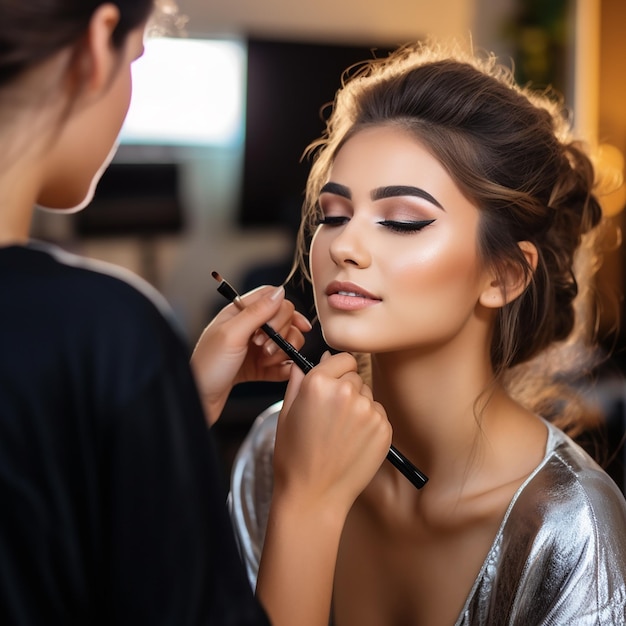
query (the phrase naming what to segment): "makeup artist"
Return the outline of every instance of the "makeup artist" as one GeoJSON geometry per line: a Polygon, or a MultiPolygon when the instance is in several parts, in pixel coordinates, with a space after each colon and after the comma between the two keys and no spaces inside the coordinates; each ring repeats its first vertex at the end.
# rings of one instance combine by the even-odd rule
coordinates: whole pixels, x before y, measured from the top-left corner
{"type": "MultiPolygon", "coordinates": [[[[597,240],[603,225],[594,168],[584,145],[574,137],[559,97],[517,86],[511,74],[490,55],[472,53],[459,44],[430,42],[412,45],[353,70],[336,97],[324,137],[310,147],[314,157],[306,192],[299,258],[303,272],[310,272],[321,329],[328,346],[360,355],[362,370],[393,425],[393,441],[430,479],[419,491],[388,463],[384,463],[349,512],[339,548],[330,619],[335,626],[425,625],[432,626],[556,625],[615,626],[626,624],[626,501],[614,482],[571,437],[585,430],[589,413],[577,384],[595,361],[593,334],[596,305],[592,279],[598,264],[597,240]]],[[[273,438],[279,407],[273,407],[255,424],[235,461],[232,482],[232,512],[254,586],[267,513],[273,438]]]]}
{"type": "MultiPolygon", "coordinates": [[[[254,331],[267,322],[299,348],[310,325],[284,297],[283,288],[264,287],[243,296],[245,311],[228,305],[206,329],[192,357],[199,378],[193,376],[186,347],[161,296],[143,282],[115,268],[76,257],[53,246],[28,240],[35,204],[57,211],[77,210],[87,205],[101,171],[107,164],[130,102],[132,62],[142,54],[145,25],[155,9],[151,0],[0,0],[0,429],[0,623],[13,626],[56,625],[221,625],[268,624],[266,614],[251,592],[236,548],[210,430],[233,384],[248,380],[285,380],[292,369],[268,338],[254,331]]],[[[319,625],[326,622],[339,537],[350,505],[386,457],[392,433],[384,412],[358,374],[354,357],[344,354],[327,358],[305,378],[296,370],[288,388],[293,397],[280,420],[281,442],[276,451],[276,486],[261,575],[268,589],[289,588],[289,596],[258,592],[275,625],[319,625]]]]}

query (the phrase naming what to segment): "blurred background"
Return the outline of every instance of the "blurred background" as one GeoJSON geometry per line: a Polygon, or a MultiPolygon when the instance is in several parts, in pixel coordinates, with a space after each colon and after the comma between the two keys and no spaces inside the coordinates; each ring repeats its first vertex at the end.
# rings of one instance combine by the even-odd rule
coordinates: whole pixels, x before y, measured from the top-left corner
{"type": "MultiPolygon", "coordinates": [[[[318,137],[323,129],[323,105],[330,101],[340,84],[341,72],[356,61],[383,55],[398,45],[430,35],[461,38],[513,61],[519,81],[557,88],[573,112],[576,129],[601,151],[602,160],[621,174],[626,146],[626,37],[626,3],[620,0],[387,0],[383,2],[352,0],[320,0],[302,4],[291,0],[178,0],[180,12],[186,16],[185,37],[149,39],[144,57],[136,63],[133,101],[117,155],[102,181],[89,209],[74,215],[37,214],[32,236],[54,242],[71,251],[124,266],[148,280],[167,297],[191,346],[222,302],[210,273],[215,269],[242,291],[265,281],[281,282],[288,272],[308,163],[300,159],[307,144],[318,137]]],[[[622,249],[617,244],[605,260],[597,285],[608,302],[601,321],[605,340],[615,346],[616,360],[622,359],[623,331],[615,329],[623,316],[621,303],[624,281],[622,249]]],[[[278,387],[269,392],[249,391],[243,395],[261,398],[255,403],[231,407],[231,421],[247,424],[251,415],[281,393],[278,387]]],[[[618,185],[601,201],[616,227],[621,226],[625,187],[618,185]]]]}

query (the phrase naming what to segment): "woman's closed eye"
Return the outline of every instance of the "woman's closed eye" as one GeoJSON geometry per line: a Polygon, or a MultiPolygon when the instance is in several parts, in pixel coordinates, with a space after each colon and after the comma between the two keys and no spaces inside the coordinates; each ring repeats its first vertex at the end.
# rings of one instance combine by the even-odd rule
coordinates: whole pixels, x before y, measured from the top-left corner
{"type": "Polygon", "coordinates": [[[343,225],[349,221],[349,217],[345,216],[322,216],[317,220],[317,224],[319,225],[336,226],[343,225]]]}
{"type": "Polygon", "coordinates": [[[412,220],[406,221],[388,220],[384,220],[377,222],[381,225],[395,232],[402,233],[409,233],[419,231],[421,230],[435,221],[435,219],[428,219],[424,220],[412,220]]]}
{"type": "MultiPolygon", "coordinates": [[[[405,233],[415,232],[421,230],[435,221],[435,219],[427,219],[425,220],[380,220],[378,224],[394,232],[405,233]]],[[[346,224],[351,219],[346,216],[324,216],[318,219],[317,225],[338,226],[346,224]]]]}

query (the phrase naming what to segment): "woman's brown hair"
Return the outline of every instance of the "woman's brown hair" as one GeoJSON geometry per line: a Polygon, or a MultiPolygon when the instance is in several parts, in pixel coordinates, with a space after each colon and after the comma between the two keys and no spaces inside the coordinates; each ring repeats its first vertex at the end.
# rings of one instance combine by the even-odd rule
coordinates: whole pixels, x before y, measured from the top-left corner
{"type": "Polygon", "coordinates": [[[307,185],[298,257],[302,270],[306,273],[307,245],[319,216],[318,197],[338,150],[354,134],[367,127],[393,124],[409,132],[442,164],[467,198],[480,209],[481,218],[477,245],[483,262],[500,273],[513,266],[521,269],[529,284],[523,293],[498,311],[491,344],[491,357],[495,378],[501,381],[513,367],[530,362],[549,347],[572,336],[577,321],[589,329],[590,322],[581,318],[576,302],[580,292],[579,276],[575,273],[575,258],[585,237],[601,220],[601,207],[594,193],[594,168],[582,144],[572,139],[569,117],[560,100],[548,92],[540,93],[517,86],[510,70],[498,64],[493,56],[470,54],[459,47],[420,43],[401,48],[386,58],[370,60],[347,74],[343,86],[336,96],[324,136],[308,148],[314,159],[307,185]],[[518,244],[522,241],[532,242],[538,252],[538,266],[532,270],[518,244]]]}

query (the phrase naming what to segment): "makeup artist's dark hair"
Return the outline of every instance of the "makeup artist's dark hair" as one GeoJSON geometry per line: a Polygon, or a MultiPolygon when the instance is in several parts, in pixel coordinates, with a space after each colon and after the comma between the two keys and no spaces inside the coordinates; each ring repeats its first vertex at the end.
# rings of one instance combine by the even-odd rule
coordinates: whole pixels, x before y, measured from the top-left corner
{"type": "MultiPolygon", "coordinates": [[[[525,292],[498,311],[491,347],[491,358],[496,378],[502,380],[510,368],[529,361],[555,343],[571,337],[576,321],[575,302],[580,286],[574,271],[574,257],[584,238],[601,220],[601,208],[593,193],[594,168],[582,145],[571,139],[568,117],[560,101],[547,91],[542,94],[517,86],[511,72],[489,55],[478,56],[464,51],[458,43],[451,46],[421,43],[401,48],[388,57],[367,62],[345,75],[343,88],[337,94],[324,136],[308,148],[314,159],[307,186],[303,222],[299,238],[299,261],[303,270],[306,263],[306,246],[318,217],[318,197],[338,149],[353,135],[366,127],[394,124],[412,134],[446,169],[463,193],[481,211],[478,244],[482,261],[503,276],[508,268],[519,268],[529,280],[525,292]],[[534,272],[519,247],[520,240],[534,243],[540,256],[534,272]]],[[[579,318],[582,327],[589,328],[590,324],[579,318]]]]}
{"type": "Polygon", "coordinates": [[[29,0],[21,2],[13,0],[0,0],[0,81],[0,89],[24,71],[47,59],[59,51],[78,41],[85,31],[92,15],[99,5],[110,3],[116,5],[120,11],[120,20],[115,30],[113,42],[119,47],[123,44],[128,33],[148,19],[154,5],[154,0],[109,0],[105,3],[101,0],[29,0]]]}
{"type": "Polygon", "coordinates": [[[112,44],[121,51],[130,32],[146,22],[148,32],[181,33],[185,19],[177,10],[176,0],[54,0],[0,0],[0,134],[3,150],[0,163],[11,162],[31,141],[24,128],[39,134],[38,124],[56,123],[62,126],[83,86],[81,79],[81,47],[92,15],[101,5],[112,4],[118,7],[121,16],[112,36],[112,44]],[[73,90],[61,100],[59,86],[66,75],[73,79],[67,83],[73,90]],[[54,67],[46,64],[56,59],[58,54],[59,61],[54,67]],[[23,123],[15,123],[22,117],[23,123]]]}

